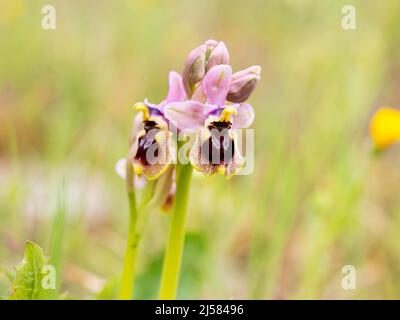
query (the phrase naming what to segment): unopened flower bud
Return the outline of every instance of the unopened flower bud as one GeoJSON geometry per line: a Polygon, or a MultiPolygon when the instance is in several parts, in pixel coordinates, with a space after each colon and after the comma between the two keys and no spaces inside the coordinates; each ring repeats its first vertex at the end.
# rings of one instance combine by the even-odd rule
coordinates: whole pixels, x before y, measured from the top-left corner
{"type": "Polygon", "coordinates": [[[246,101],[255,88],[259,80],[260,80],[261,68],[260,66],[253,66],[238,72],[232,75],[230,87],[227,97],[228,101],[240,103],[246,101]]]}
{"type": "Polygon", "coordinates": [[[207,47],[214,48],[219,44],[219,42],[215,40],[211,39],[208,40],[204,43],[207,47]]]}
{"type": "MultiPolygon", "coordinates": [[[[229,64],[229,53],[226,46],[225,46],[224,42],[221,41],[216,45],[210,53],[209,55],[206,55],[208,58],[206,66],[206,72],[214,66],[220,64],[229,64]]],[[[215,45],[215,43],[213,42],[208,45],[211,49],[211,45],[215,45]]]]}
{"type": "Polygon", "coordinates": [[[207,46],[204,44],[190,52],[183,69],[182,76],[183,83],[187,96],[191,97],[194,85],[201,81],[204,76],[205,72],[206,54],[207,46]]]}
{"type": "Polygon", "coordinates": [[[206,46],[207,47],[206,52],[206,61],[207,61],[212,51],[217,47],[219,42],[215,40],[209,39],[211,40],[208,40],[204,43],[206,46]]]}

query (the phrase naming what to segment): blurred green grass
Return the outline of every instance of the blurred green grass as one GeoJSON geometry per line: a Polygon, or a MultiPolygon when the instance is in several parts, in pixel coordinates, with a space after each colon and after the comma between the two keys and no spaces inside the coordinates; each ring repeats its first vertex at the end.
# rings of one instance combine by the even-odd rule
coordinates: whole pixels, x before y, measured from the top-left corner
{"type": "MultiPolygon", "coordinates": [[[[379,105],[399,105],[400,4],[397,0],[373,1],[351,1],[357,10],[357,30],[346,31],[341,28],[341,9],[348,1],[331,0],[327,1],[210,1],[52,1],[57,11],[57,30],[48,32],[41,28],[41,7],[49,1],[0,0],[0,200],[0,266],[7,271],[22,258],[24,242],[29,239],[45,247],[47,253],[54,252],[62,265],[62,290],[70,298],[115,298],[115,288],[121,269],[128,215],[124,184],[114,173],[115,162],[126,153],[133,112],[129,106],[145,97],[157,103],[166,95],[168,70],[181,71],[187,52],[208,38],[223,40],[230,50],[232,66],[237,70],[256,63],[263,67],[263,78],[250,101],[256,110],[255,135],[256,168],[253,174],[226,181],[220,177],[193,178],[186,249],[179,298],[396,298],[400,293],[400,251],[397,237],[400,224],[400,199],[398,195],[400,150],[396,148],[375,158],[367,136],[368,118],[379,105]],[[349,263],[357,269],[357,290],[346,291],[341,288],[341,268],[349,263]],[[53,226],[58,226],[66,205],[64,235],[54,242],[53,226]],[[66,194],[59,196],[60,187],[65,183],[66,194]]],[[[156,212],[151,215],[141,253],[139,271],[138,298],[156,298],[162,256],[168,229],[168,216],[156,212]]],[[[0,295],[7,291],[7,277],[0,272],[0,295]]]]}

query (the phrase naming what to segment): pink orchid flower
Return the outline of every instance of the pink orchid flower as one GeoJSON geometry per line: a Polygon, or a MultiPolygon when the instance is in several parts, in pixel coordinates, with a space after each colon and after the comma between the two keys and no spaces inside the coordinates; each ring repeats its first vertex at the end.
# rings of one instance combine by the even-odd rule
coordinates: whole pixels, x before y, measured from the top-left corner
{"type": "Polygon", "coordinates": [[[167,97],[160,104],[154,104],[147,101],[137,103],[135,106],[136,110],[141,111],[134,119],[131,137],[130,162],[132,162],[136,175],[140,176],[144,175],[148,180],[152,180],[156,179],[166,172],[175,157],[175,151],[170,138],[171,134],[169,131],[169,122],[164,115],[164,109],[167,104],[186,100],[187,98],[183,85],[181,76],[177,72],[171,71],[169,74],[169,89],[167,97]]]}
{"type": "MultiPolygon", "coordinates": [[[[236,134],[232,129],[248,128],[252,123],[254,119],[254,111],[250,104],[246,103],[226,104],[227,96],[231,88],[232,76],[232,70],[230,66],[225,64],[219,64],[210,68],[202,80],[195,89],[192,100],[168,103],[164,108],[165,117],[177,126],[181,131],[197,131],[196,141],[190,152],[190,160],[193,166],[199,171],[209,175],[219,172],[222,175],[229,177],[237,173],[244,164],[244,160],[237,147],[237,138],[236,134]]],[[[258,75],[257,82],[259,79],[260,67],[256,67],[258,75]]]]}

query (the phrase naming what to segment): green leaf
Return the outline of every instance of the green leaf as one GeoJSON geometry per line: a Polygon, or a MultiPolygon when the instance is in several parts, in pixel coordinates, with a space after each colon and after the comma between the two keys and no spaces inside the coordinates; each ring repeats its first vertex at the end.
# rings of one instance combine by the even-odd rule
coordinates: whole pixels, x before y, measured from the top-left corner
{"type": "Polygon", "coordinates": [[[44,288],[43,283],[43,278],[47,275],[43,271],[43,267],[47,265],[48,259],[44,254],[42,248],[33,242],[27,241],[25,248],[25,253],[23,261],[15,267],[16,275],[12,283],[10,299],[13,300],[34,300],[49,299],[51,296],[51,289],[44,288]]]}

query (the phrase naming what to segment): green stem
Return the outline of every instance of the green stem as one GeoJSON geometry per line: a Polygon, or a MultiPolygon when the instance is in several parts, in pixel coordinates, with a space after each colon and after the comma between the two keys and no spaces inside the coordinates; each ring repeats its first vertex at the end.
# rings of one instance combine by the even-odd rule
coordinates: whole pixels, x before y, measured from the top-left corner
{"type": "Polygon", "coordinates": [[[129,202],[130,215],[128,236],[123,267],[120,289],[120,300],[129,300],[133,298],[137,259],[137,255],[142,234],[146,223],[149,210],[151,209],[148,205],[152,195],[154,187],[154,183],[149,181],[147,183],[140,203],[139,210],[137,208],[135,189],[133,183],[133,174],[132,167],[128,160],[127,171],[127,190],[129,202]]]}
{"type": "Polygon", "coordinates": [[[132,299],[133,293],[135,273],[137,250],[138,246],[137,244],[136,229],[138,217],[138,212],[136,206],[136,202],[135,195],[133,187],[132,190],[128,190],[129,207],[130,211],[129,227],[128,238],[126,248],[121,281],[120,290],[120,299],[124,300],[128,300],[132,299]]]}
{"type": "Polygon", "coordinates": [[[188,203],[189,191],[192,172],[192,168],[190,164],[181,164],[177,163],[177,186],[175,202],[173,210],[168,242],[165,255],[162,273],[160,292],[160,299],[175,299],[177,290],[181,265],[184,244],[186,220],[186,214],[188,203]]]}

